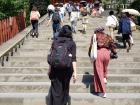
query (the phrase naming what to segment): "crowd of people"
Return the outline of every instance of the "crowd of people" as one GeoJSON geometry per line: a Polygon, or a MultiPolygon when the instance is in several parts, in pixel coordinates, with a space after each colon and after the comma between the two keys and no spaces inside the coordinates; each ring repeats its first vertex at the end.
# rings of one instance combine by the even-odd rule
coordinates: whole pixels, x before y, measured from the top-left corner
{"type": "MultiPolygon", "coordinates": [[[[69,100],[69,89],[71,77],[73,77],[73,81],[76,82],[77,77],[76,64],[76,45],[73,39],[72,34],[76,34],[77,30],[77,23],[80,19],[81,17],[82,27],[83,25],[82,33],[86,35],[88,20],[89,15],[94,16],[99,16],[99,18],[104,10],[102,6],[102,2],[99,0],[93,4],[94,3],[74,3],[72,2],[64,4],[60,3],[55,5],[50,4],[47,9],[48,11],[48,19],[47,26],[49,26],[52,22],[53,36],[53,40],[52,44],[48,58],[48,62],[50,66],[48,74],[51,81],[51,88],[50,86],[48,105],[66,105],[69,100]],[[65,17],[67,15],[69,21],[70,21],[71,25],[64,25],[65,17]]],[[[94,35],[91,38],[91,42],[89,46],[89,51],[87,51],[90,58],[91,58],[91,51],[94,46],[95,49],[95,45],[97,49],[96,53],[97,57],[96,59],[92,59],[92,63],[94,70],[94,82],[93,80],[94,88],[94,92],[98,95],[102,97],[106,97],[106,93],[107,75],[108,71],[107,69],[111,56],[112,58],[116,58],[118,57],[117,52],[117,41],[115,36],[114,33],[115,30],[118,30],[118,34],[122,34],[123,47],[127,49],[127,52],[129,52],[134,44],[132,36],[132,32],[136,29],[132,29],[132,23],[134,27],[136,25],[135,24],[132,17],[134,17],[127,12],[121,14],[123,15],[119,18],[116,17],[114,11],[110,10],[109,15],[106,20],[106,26],[108,30],[108,34],[104,32],[105,28],[103,27],[98,27],[95,29],[93,34],[95,34],[96,36],[95,41],[96,39],[97,44],[94,45],[93,43],[94,35]],[[125,44],[127,43],[128,45],[125,44]]],[[[33,31],[32,36],[37,35],[38,38],[38,30],[37,26],[40,15],[36,7],[33,7],[30,18],[31,22],[33,26],[33,31]]]]}
{"type": "Polygon", "coordinates": [[[65,17],[67,13],[69,18],[68,18],[71,23],[71,25],[73,33],[76,33],[77,29],[76,31],[77,22],[81,17],[82,22],[82,26],[83,26],[82,32],[85,34],[86,32],[88,20],[88,15],[95,16],[100,16],[101,14],[104,10],[102,7],[101,3],[99,2],[92,4],[94,3],[89,3],[85,2],[81,3],[76,3],[70,2],[68,3],[64,3],[66,4],[61,3],[57,3],[54,5],[50,4],[47,9],[48,11],[48,15],[49,21],[47,25],[49,25],[51,21],[53,25],[53,26],[54,37],[57,36],[58,31],[60,30],[61,26],[63,26],[64,17],[65,17]],[[56,28],[54,28],[55,27],[54,24],[56,24],[53,19],[53,17],[52,19],[53,15],[57,12],[59,14],[59,16],[58,14],[60,21],[61,19],[61,22],[57,22],[58,27],[56,28]],[[96,14],[95,12],[96,10],[96,14]],[[95,13],[92,13],[93,12],[95,13]],[[63,24],[60,24],[61,23],[63,24]]]}

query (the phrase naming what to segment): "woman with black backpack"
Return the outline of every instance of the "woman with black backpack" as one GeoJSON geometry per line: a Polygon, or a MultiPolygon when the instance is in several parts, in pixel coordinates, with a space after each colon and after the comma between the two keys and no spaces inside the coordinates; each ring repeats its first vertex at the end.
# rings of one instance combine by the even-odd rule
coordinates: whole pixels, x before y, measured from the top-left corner
{"type": "Polygon", "coordinates": [[[57,37],[59,32],[61,28],[62,25],[63,27],[63,20],[61,16],[59,8],[56,7],[54,12],[51,16],[47,24],[48,27],[51,21],[52,23],[53,35],[53,39],[57,37]]]}
{"type": "Polygon", "coordinates": [[[59,33],[59,35],[57,39],[54,39],[53,43],[52,44],[50,54],[48,56],[48,61],[50,68],[48,72],[49,77],[51,81],[51,85],[49,93],[48,98],[47,104],[50,105],[66,105],[68,103],[69,99],[69,92],[70,80],[73,75],[73,80],[75,83],[76,79],[76,45],[74,41],[73,42],[72,34],[72,30],[70,26],[68,25],[64,25],[66,26],[63,26],[59,33]],[[68,60],[65,60],[66,59],[68,60]]]}

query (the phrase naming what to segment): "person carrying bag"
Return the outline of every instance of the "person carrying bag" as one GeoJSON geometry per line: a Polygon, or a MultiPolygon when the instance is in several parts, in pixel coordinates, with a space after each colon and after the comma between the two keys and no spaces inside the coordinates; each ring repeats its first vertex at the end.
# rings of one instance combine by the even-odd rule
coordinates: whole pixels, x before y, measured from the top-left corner
{"type": "Polygon", "coordinates": [[[48,96],[47,105],[66,105],[67,103],[70,104],[69,92],[70,86],[70,81],[72,76],[73,78],[73,82],[75,83],[77,78],[76,65],[76,44],[73,39],[72,34],[72,30],[70,26],[68,25],[64,25],[61,29],[59,33],[58,38],[54,39],[54,40],[51,47],[50,54],[48,54],[48,58],[47,58],[49,66],[49,68],[48,75],[51,81],[51,85],[48,96]]]}
{"type": "Polygon", "coordinates": [[[94,73],[94,82],[93,80],[94,87],[94,91],[92,91],[98,94],[96,95],[98,95],[105,98],[106,96],[106,91],[107,75],[108,71],[107,68],[109,63],[110,57],[110,52],[113,52],[114,55],[117,55],[117,53],[115,49],[116,49],[116,47],[112,38],[108,35],[103,32],[104,30],[104,28],[103,27],[99,27],[93,32],[96,33],[92,36],[90,45],[88,55],[89,53],[89,56],[92,60],[94,71],[93,69],[94,73]]]}

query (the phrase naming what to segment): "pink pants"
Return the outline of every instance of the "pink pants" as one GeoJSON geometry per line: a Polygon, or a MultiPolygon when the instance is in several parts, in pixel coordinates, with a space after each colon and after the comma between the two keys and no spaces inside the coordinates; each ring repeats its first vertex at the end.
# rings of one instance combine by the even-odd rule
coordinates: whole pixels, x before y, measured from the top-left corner
{"type": "Polygon", "coordinates": [[[104,80],[104,78],[107,78],[107,69],[110,58],[110,51],[109,50],[105,48],[100,48],[102,49],[98,49],[97,52],[97,57],[96,62],[95,60],[93,65],[94,67],[94,82],[95,92],[100,92],[105,93],[106,91],[106,86],[104,80]]]}

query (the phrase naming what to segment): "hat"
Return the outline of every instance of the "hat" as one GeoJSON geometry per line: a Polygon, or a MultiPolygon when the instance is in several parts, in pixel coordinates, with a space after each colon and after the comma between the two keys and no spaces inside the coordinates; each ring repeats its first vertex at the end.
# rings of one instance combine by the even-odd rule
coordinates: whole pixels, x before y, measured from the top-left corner
{"type": "Polygon", "coordinates": [[[101,32],[105,31],[104,30],[104,27],[97,27],[94,31],[94,33],[101,32]]]}

